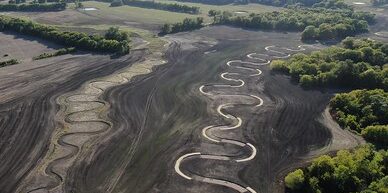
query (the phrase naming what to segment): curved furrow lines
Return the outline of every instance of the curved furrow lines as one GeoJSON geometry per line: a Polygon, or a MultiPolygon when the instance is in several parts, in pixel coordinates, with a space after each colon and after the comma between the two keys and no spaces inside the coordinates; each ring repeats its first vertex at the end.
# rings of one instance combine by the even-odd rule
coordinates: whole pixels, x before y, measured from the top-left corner
{"type": "MultiPolygon", "coordinates": [[[[246,148],[250,150],[250,154],[242,156],[231,156],[223,155],[219,152],[215,152],[214,154],[206,154],[199,152],[188,153],[181,156],[176,160],[174,168],[176,173],[187,180],[193,180],[211,184],[219,185],[233,189],[237,192],[244,193],[250,192],[252,193],[256,193],[256,191],[250,187],[226,180],[206,177],[201,175],[182,171],[181,166],[186,160],[193,159],[213,160],[234,162],[237,163],[247,162],[253,160],[257,154],[257,150],[255,146],[250,143],[218,136],[217,133],[225,131],[237,129],[242,126],[243,121],[240,117],[224,112],[225,109],[240,106],[250,106],[254,108],[261,107],[264,103],[263,99],[258,96],[251,94],[220,94],[210,91],[211,88],[226,88],[237,89],[245,86],[245,81],[241,78],[237,78],[237,76],[242,77],[243,74],[232,72],[224,72],[219,75],[224,80],[235,83],[233,84],[204,84],[199,87],[199,92],[204,95],[211,98],[216,99],[222,98],[223,99],[234,97],[238,97],[239,98],[238,102],[231,102],[218,105],[216,111],[223,119],[228,120],[234,124],[230,125],[210,125],[203,128],[201,133],[203,137],[211,143],[220,144],[228,144],[240,147],[241,148],[246,148]]],[[[265,47],[265,53],[251,53],[245,56],[254,61],[231,60],[226,63],[227,67],[243,70],[249,72],[248,74],[244,74],[246,78],[262,75],[262,71],[258,67],[269,64],[272,59],[282,59],[290,57],[292,53],[306,50],[305,47],[313,47],[309,45],[300,45],[297,49],[293,49],[281,47],[272,46],[265,47]]]]}
{"type": "Polygon", "coordinates": [[[65,192],[65,183],[67,172],[74,162],[82,156],[85,149],[91,148],[98,143],[98,139],[102,134],[110,131],[113,125],[103,114],[108,110],[110,104],[100,98],[106,89],[130,82],[133,77],[151,72],[154,66],[160,65],[166,63],[158,57],[151,57],[141,62],[133,64],[120,72],[109,75],[109,76],[90,81],[84,84],[82,88],[73,93],[66,94],[58,98],[57,102],[60,106],[60,110],[57,115],[57,119],[61,126],[53,136],[50,148],[52,152],[46,155],[41,171],[43,171],[45,176],[51,178],[51,183],[47,181],[48,185],[33,187],[33,184],[26,188],[26,192],[31,193],[44,190],[50,192],[65,192]]]}

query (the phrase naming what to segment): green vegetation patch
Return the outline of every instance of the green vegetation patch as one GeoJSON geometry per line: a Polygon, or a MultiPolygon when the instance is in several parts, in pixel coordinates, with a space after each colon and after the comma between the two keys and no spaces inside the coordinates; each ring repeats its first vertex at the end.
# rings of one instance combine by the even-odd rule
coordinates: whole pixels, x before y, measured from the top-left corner
{"type": "Polygon", "coordinates": [[[58,11],[65,10],[67,5],[66,3],[62,2],[60,3],[47,3],[39,4],[41,3],[23,4],[0,4],[0,11],[30,11],[28,12],[35,11],[58,11]]]}
{"type": "Polygon", "coordinates": [[[161,30],[160,34],[163,35],[167,34],[180,32],[185,31],[189,31],[202,28],[204,26],[203,23],[203,18],[201,17],[197,17],[199,18],[193,19],[187,18],[182,21],[184,22],[180,22],[173,24],[165,24],[161,29],[161,30]]]}
{"type": "Polygon", "coordinates": [[[379,151],[375,151],[372,146],[364,146],[352,152],[345,150],[339,151],[335,157],[332,157],[325,155],[315,159],[309,167],[303,169],[299,169],[287,175],[285,179],[285,184],[287,188],[287,192],[296,193],[388,193],[388,152],[383,150],[379,151]]]}
{"type": "Polygon", "coordinates": [[[374,15],[367,12],[355,12],[350,9],[341,9],[337,10],[320,8],[291,8],[280,12],[276,11],[269,13],[250,14],[249,16],[242,16],[229,12],[216,12],[216,15],[213,14],[214,20],[214,24],[222,24],[253,29],[275,30],[286,31],[303,31],[302,36],[302,40],[319,40],[342,39],[348,36],[351,36],[368,31],[368,23],[374,23],[374,15]]]}
{"type": "Polygon", "coordinates": [[[111,53],[124,54],[128,53],[130,49],[129,40],[115,39],[116,38],[121,38],[121,33],[119,37],[113,37],[113,39],[108,39],[103,37],[99,35],[89,35],[84,33],[78,32],[61,31],[57,28],[52,26],[40,24],[31,21],[18,18],[14,18],[9,16],[0,15],[0,31],[7,30],[14,31],[18,33],[29,35],[41,38],[55,42],[66,46],[70,46],[85,50],[94,51],[107,52],[111,53]]]}
{"type": "Polygon", "coordinates": [[[11,59],[6,61],[0,62],[0,67],[2,67],[18,64],[19,62],[19,61],[15,59],[11,59]]]}
{"type": "Polygon", "coordinates": [[[38,56],[34,57],[33,56],[33,60],[38,60],[51,57],[63,55],[75,52],[77,50],[73,47],[69,48],[64,48],[60,49],[55,52],[51,53],[43,53],[38,56]]]}
{"type": "Polygon", "coordinates": [[[342,43],[343,47],[332,46],[332,47],[319,51],[313,52],[309,55],[303,54],[297,54],[293,56],[288,60],[276,60],[271,63],[270,66],[272,70],[287,73],[295,80],[299,82],[304,87],[336,87],[359,88],[368,88],[372,89],[377,88],[388,90],[388,59],[388,44],[382,43],[367,39],[346,38],[342,43]]]}
{"type": "Polygon", "coordinates": [[[380,89],[373,90],[355,90],[348,93],[338,94],[330,101],[331,113],[334,118],[343,128],[350,129],[362,134],[367,140],[376,145],[388,147],[388,93],[380,89]]]}
{"type": "MultiPolygon", "coordinates": [[[[155,9],[164,10],[168,11],[185,13],[192,14],[197,14],[201,11],[199,7],[183,5],[175,3],[164,3],[151,1],[133,0],[122,0],[122,5],[126,5],[144,8],[148,8],[155,9]]],[[[120,5],[119,1],[113,1],[110,6],[116,6],[120,5]]]]}
{"type": "Polygon", "coordinates": [[[307,6],[311,6],[317,3],[319,3],[327,0],[295,0],[291,1],[287,0],[177,0],[175,1],[186,2],[198,3],[216,5],[236,4],[243,4],[256,3],[268,5],[277,6],[281,6],[299,4],[307,6]]]}

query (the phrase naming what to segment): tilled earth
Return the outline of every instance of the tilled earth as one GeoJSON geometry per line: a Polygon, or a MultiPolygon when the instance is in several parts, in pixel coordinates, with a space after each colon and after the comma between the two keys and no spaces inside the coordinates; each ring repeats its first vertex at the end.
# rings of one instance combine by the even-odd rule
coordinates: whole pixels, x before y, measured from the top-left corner
{"type": "Polygon", "coordinates": [[[24,177],[35,167],[38,162],[47,152],[49,146],[52,133],[59,124],[54,121],[54,117],[59,108],[56,102],[56,98],[62,94],[78,88],[83,83],[88,80],[101,76],[110,74],[141,59],[143,52],[136,51],[132,55],[122,58],[112,60],[109,56],[85,54],[69,56],[69,55],[28,63],[24,63],[4,68],[1,69],[0,84],[0,124],[0,191],[6,193],[11,192],[15,192],[17,188],[22,182],[24,177]]]}
{"type": "MultiPolygon", "coordinates": [[[[220,186],[187,180],[176,174],[174,168],[175,161],[183,154],[198,151],[217,153],[241,154],[241,150],[230,145],[221,146],[210,143],[201,136],[202,127],[213,124],[221,124],[225,122],[215,111],[217,102],[202,96],[198,90],[200,85],[210,83],[228,83],[219,78],[219,74],[226,70],[225,62],[235,59],[246,60],[246,54],[253,52],[264,52],[264,47],[271,45],[296,49],[299,44],[299,34],[290,34],[246,31],[227,27],[211,27],[192,33],[184,33],[170,38],[178,43],[166,54],[170,62],[149,75],[139,77],[132,83],[112,88],[106,92],[104,99],[112,105],[108,116],[114,124],[113,129],[118,131],[107,137],[105,144],[101,145],[89,161],[79,162],[68,175],[67,185],[77,192],[100,192],[111,183],[110,176],[120,170],[115,186],[109,192],[126,192],[130,193],[151,192],[175,193],[188,192],[233,192],[233,190],[220,186]],[[212,47],[209,38],[219,39],[219,43],[212,47]]],[[[350,148],[360,143],[348,134],[343,136],[351,138],[344,146],[321,149],[331,143],[332,135],[326,123],[330,117],[323,115],[333,91],[309,91],[301,89],[285,76],[270,73],[268,66],[262,66],[263,74],[257,78],[246,78],[246,87],[239,89],[219,90],[226,94],[252,93],[264,99],[264,105],[254,110],[241,107],[231,108],[227,112],[240,116],[245,120],[240,130],[230,134],[238,139],[252,143],[257,148],[258,153],[253,161],[242,164],[230,162],[199,160],[188,160],[182,167],[183,171],[200,175],[227,180],[254,188],[258,192],[282,192],[278,183],[279,175],[316,154],[340,148],[350,148]]]]}
{"type": "MultiPolygon", "coordinates": [[[[65,175],[60,177],[65,188],[49,192],[105,193],[110,192],[145,193],[159,192],[163,193],[234,192],[226,187],[181,178],[174,170],[175,161],[184,154],[198,151],[220,155],[226,154],[237,155],[248,154],[232,145],[214,144],[203,138],[201,131],[205,126],[225,124],[227,121],[216,112],[216,108],[225,100],[232,103],[234,99],[217,99],[206,97],[199,92],[199,87],[204,84],[232,84],[220,78],[220,74],[231,70],[225,63],[231,60],[253,61],[245,56],[251,52],[266,53],[265,47],[273,45],[279,48],[285,47],[295,49],[302,44],[299,40],[300,34],[292,33],[256,32],[227,27],[211,27],[189,33],[184,33],[168,37],[172,42],[165,56],[169,63],[157,67],[150,74],[138,76],[127,83],[106,89],[99,100],[106,101],[108,114],[106,118],[112,123],[110,132],[100,134],[100,141],[94,146],[85,148],[85,152],[70,166],[65,175]]],[[[263,99],[263,105],[256,108],[237,106],[223,110],[244,119],[242,125],[238,130],[223,134],[226,139],[228,137],[253,144],[258,150],[254,160],[242,163],[197,159],[185,160],[181,168],[183,172],[214,178],[222,179],[250,187],[261,193],[282,192],[282,186],[278,183],[284,172],[319,154],[342,148],[352,148],[360,142],[352,136],[344,133],[330,119],[325,110],[329,100],[334,92],[329,90],[315,91],[303,90],[286,76],[271,73],[268,66],[259,66],[262,74],[256,77],[245,76],[246,71],[234,69],[233,73],[240,73],[245,84],[242,88],[217,89],[213,88],[213,92],[223,94],[250,94],[258,96],[263,99]],[[333,142],[332,138],[336,139],[336,135],[341,135],[348,143],[333,142]]],[[[37,64],[36,68],[4,73],[0,86],[2,93],[0,136],[1,140],[0,153],[0,189],[6,192],[14,192],[37,162],[44,157],[49,146],[51,137],[58,123],[53,120],[58,108],[56,98],[78,88],[86,81],[110,74],[139,60],[144,53],[140,50],[125,58],[110,60],[105,56],[89,55],[55,61],[55,59],[46,60],[50,65],[37,64]]],[[[40,189],[32,192],[47,192],[47,189],[40,189]]]]}

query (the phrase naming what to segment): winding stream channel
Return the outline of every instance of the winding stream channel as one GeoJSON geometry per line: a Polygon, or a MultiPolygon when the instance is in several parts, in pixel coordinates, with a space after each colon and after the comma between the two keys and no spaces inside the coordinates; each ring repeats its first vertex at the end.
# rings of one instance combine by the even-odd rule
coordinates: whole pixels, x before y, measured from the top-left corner
{"type": "Polygon", "coordinates": [[[250,154],[242,157],[223,155],[220,152],[212,154],[206,154],[199,152],[193,152],[182,155],[176,160],[174,168],[176,173],[180,176],[188,180],[192,180],[210,184],[219,185],[233,189],[238,192],[244,193],[248,192],[257,193],[253,188],[230,181],[222,179],[211,178],[183,171],[182,171],[181,167],[187,159],[202,159],[209,160],[230,161],[240,163],[251,161],[256,157],[257,153],[256,147],[252,143],[227,138],[218,136],[217,133],[241,128],[243,123],[243,119],[237,116],[224,112],[225,109],[241,106],[253,108],[258,108],[263,105],[265,101],[258,96],[250,94],[235,94],[231,95],[225,94],[217,94],[207,90],[223,87],[224,88],[239,88],[245,85],[243,78],[234,78],[237,77],[253,78],[261,75],[262,71],[258,68],[259,66],[268,65],[272,59],[284,59],[290,57],[292,53],[301,52],[306,50],[305,47],[312,47],[309,45],[301,45],[296,49],[272,46],[265,47],[265,53],[251,53],[245,56],[249,59],[254,61],[231,60],[226,63],[227,67],[239,69],[249,72],[251,72],[246,74],[231,72],[224,72],[219,75],[224,80],[235,83],[237,84],[204,84],[199,87],[199,92],[203,95],[214,99],[235,97],[240,98],[239,102],[231,103],[224,103],[219,105],[216,110],[219,115],[226,121],[227,120],[229,124],[221,125],[210,125],[202,128],[202,135],[204,138],[212,143],[221,144],[228,144],[237,146],[242,149],[246,148],[249,149],[250,154]]]}

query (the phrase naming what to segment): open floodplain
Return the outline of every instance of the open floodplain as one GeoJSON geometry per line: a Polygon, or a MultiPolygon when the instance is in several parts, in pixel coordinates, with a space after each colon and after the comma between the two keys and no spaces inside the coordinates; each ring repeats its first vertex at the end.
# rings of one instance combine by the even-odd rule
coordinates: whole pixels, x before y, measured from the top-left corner
{"type": "MultiPolygon", "coordinates": [[[[118,57],[97,53],[92,54],[81,51],[71,54],[34,61],[31,57],[63,47],[43,40],[9,33],[0,33],[0,48],[2,60],[13,58],[20,60],[20,64],[5,67],[0,69],[0,193],[159,193],[284,193],[284,175],[315,157],[342,149],[350,149],[366,142],[361,137],[341,128],[332,118],[328,109],[328,104],[333,95],[344,90],[324,89],[303,89],[288,76],[270,71],[269,64],[272,60],[288,58],[296,53],[308,53],[326,48],[324,44],[300,42],[301,33],[284,33],[269,31],[255,31],[224,26],[212,26],[193,31],[167,35],[161,39],[148,34],[147,38],[137,36],[128,55],[118,57]]],[[[111,9],[101,2],[86,2],[85,5],[98,7],[94,13],[70,10],[57,13],[24,13],[20,15],[44,23],[60,25],[53,20],[58,19],[67,24],[58,27],[101,33],[110,22],[130,31],[137,26],[143,30],[157,30],[158,19],[169,20],[169,18],[147,18],[151,21],[134,23],[135,18],[124,19],[116,14],[123,14],[127,8],[121,6],[120,11],[104,19],[100,12],[111,9]]],[[[382,22],[372,27],[369,36],[387,42],[385,10],[378,17],[382,22]]]]}
{"type": "Polygon", "coordinates": [[[279,179],[290,168],[315,154],[357,145],[360,141],[339,128],[325,113],[325,108],[334,91],[310,91],[301,89],[285,76],[271,73],[267,64],[272,59],[285,58],[292,54],[320,49],[321,45],[300,46],[299,34],[291,33],[256,32],[227,27],[210,27],[194,32],[165,37],[170,43],[166,48],[165,58],[168,62],[155,68],[151,73],[143,68],[129,65],[140,60],[143,51],[135,51],[126,59],[117,59],[116,65],[104,65],[104,56],[79,55],[65,59],[67,65],[53,64],[23,71],[24,75],[19,77],[14,75],[20,73],[21,67],[7,71],[2,78],[3,98],[2,134],[9,139],[2,147],[8,156],[2,158],[3,179],[14,179],[12,183],[1,179],[1,187],[9,193],[17,189],[21,192],[169,192],[271,192],[281,187],[279,179]],[[141,72],[132,80],[125,68],[141,72]],[[340,144],[328,129],[338,128],[337,134],[341,139],[340,144]],[[19,91],[11,96],[4,95],[10,89],[19,91]],[[42,84],[22,84],[31,79],[42,84]],[[183,159],[184,154],[198,153],[183,159]],[[82,61],[93,65],[76,65],[82,61]],[[61,80],[54,75],[61,74],[61,80]],[[48,147],[49,155],[44,155],[48,147]],[[97,76],[110,78],[92,78],[97,76]],[[115,78],[113,74],[122,75],[115,78]]]}

